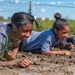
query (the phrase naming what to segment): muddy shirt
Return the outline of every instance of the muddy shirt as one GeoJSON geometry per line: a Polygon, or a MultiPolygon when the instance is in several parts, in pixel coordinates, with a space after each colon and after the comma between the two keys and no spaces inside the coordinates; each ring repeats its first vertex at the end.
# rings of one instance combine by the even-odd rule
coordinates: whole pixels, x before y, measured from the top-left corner
{"type": "Polygon", "coordinates": [[[54,29],[49,29],[41,32],[37,32],[33,31],[30,37],[25,41],[24,42],[21,49],[23,51],[29,51],[40,50],[41,53],[48,51],[52,48],[50,47],[54,47],[58,45],[59,44],[65,44],[66,42],[65,38],[63,41],[62,41],[58,39],[58,41],[56,40],[54,31],[52,30],[54,29]]]}

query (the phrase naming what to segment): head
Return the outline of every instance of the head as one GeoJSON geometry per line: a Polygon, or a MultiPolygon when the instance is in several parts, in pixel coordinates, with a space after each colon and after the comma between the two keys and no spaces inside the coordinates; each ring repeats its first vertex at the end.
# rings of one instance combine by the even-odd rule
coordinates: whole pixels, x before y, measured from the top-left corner
{"type": "Polygon", "coordinates": [[[68,33],[69,33],[70,26],[67,21],[67,20],[60,17],[58,20],[58,16],[56,16],[56,20],[53,25],[53,28],[56,38],[62,40],[68,37],[68,33]]]}
{"type": "Polygon", "coordinates": [[[23,12],[17,12],[19,13],[15,13],[11,18],[11,22],[13,30],[15,37],[23,42],[25,40],[31,35],[31,32],[33,28],[33,22],[35,22],[37,26],[38,26],[38,25],[34,17],[34,16],[31,15],[27,13],[23,12]]]}

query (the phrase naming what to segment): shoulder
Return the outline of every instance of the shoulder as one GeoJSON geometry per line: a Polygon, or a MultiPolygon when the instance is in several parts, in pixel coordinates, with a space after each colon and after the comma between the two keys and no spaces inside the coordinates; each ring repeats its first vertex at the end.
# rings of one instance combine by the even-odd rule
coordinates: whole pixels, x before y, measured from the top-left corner
{"type": "Polygon", "coordinates": [[[41,33],[41,32],[36,31],[32,31],[31,36],[32,38],[36,37],[35,38],[39,36],[41,33]]]}
{"type": "Polygon", "coordinates": [[[7,22],[0,22],[0,34],[6,35],[7,27],[7,22]]]}
{"type": "Polygon", "coordinates": [[[30,33],[35,35],[37,34],[40,34],[41,32],[36,31],[32,31],[32,33],[30,33]]]}
{"type": "Polygon", "coordinates": [[[0,22],[0,26],[6,26],[8,23],[9,22],[0,22]]]}
{"type": "Polygon", "coordinates": [[[52,28],[47,30],[46,30],[43,32],[45,37],[50,39],[54,39],[55,37],[55,35],[53,29],[52,28]]]}
{"type": "Polygon", "coordinates": [[[7,29],[5,28],[7,28],[7,24],[9,23],[6,22],[0,22],[0,29],[3,28],[7,29]]]}

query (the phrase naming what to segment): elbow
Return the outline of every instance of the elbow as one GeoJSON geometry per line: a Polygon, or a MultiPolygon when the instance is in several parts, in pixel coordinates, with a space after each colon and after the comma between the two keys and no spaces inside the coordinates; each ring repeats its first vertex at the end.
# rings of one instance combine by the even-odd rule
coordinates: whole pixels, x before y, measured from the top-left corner
{"type": "Polygon", "coordinates": [[[15,59],[15,56],[12,56],[5,59],[9,60],[8,61],[15,59]]]}
{"type": "Polygon", "coordinates": [[[51,51],[47,52],[43,52],[42,54],[46,55],[51,53],[49,52],[51,51]]]}
{"type": "Polygon", "coordinates": [[[13,56],[10,58],[12,60],[16,58],[17,57],[13,56]]]}

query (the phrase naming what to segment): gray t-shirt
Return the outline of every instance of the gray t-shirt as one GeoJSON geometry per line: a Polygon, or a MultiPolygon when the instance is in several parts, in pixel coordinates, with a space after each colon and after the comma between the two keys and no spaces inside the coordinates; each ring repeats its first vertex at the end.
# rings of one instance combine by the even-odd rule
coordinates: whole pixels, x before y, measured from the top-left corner
{"type": "Polygon", "coordinates": [[[10,50],[12,46],[12,42],[13,44],[15,42],[19,44],[19,41],[15,39],[16,40],[10,40],[9,36],[11,36],[12,30],[11,24],[9,24],[6,22],[0,22],[0,54],[4,54],[2,53],[6,50],[10,50]]]}
{"type": "Polygon", "coordinates": [[[6,31],[7,31],[7,27],[6,24],[8,23],[0,22],[0,54],[4,52],[5,45],[7,44],[8,38],[6,31]]]}

